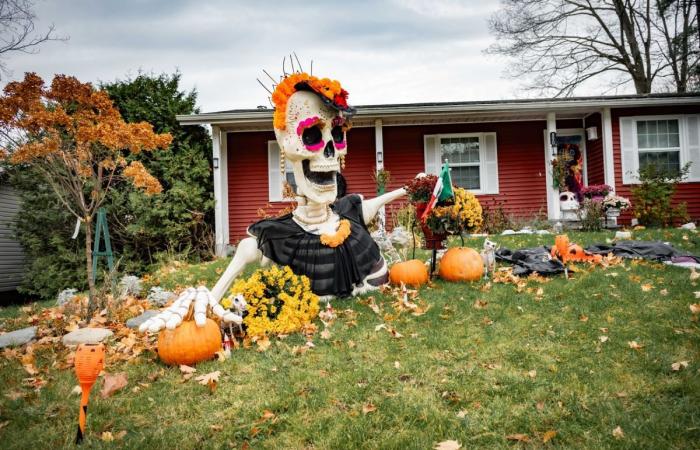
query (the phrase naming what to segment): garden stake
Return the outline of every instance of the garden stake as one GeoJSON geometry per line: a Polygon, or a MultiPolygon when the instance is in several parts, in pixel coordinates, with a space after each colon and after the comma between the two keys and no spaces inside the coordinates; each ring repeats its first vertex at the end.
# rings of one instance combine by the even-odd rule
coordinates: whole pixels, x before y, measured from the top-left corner
{"type": "Polygon", "coordinates": [[[82,391],[80,404],[79,423],[76,439],[76,444],[81,443],[85,434],[86,424],[87,408],[90,391],[104,365],[105,349],[104,344],[80,344],[77,349],[75,357],[75,371],[82,391]]]}

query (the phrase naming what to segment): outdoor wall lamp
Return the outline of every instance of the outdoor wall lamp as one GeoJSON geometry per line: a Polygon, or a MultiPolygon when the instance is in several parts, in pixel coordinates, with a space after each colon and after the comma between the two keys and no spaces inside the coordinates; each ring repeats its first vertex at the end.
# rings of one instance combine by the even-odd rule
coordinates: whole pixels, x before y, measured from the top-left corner
{"type": "Polygon", "coordinates": [[[552,149],[552,156],[557,156],[557,134],[555,131],[551,131],[549,135],[550,145],[552,149]]]}
{"type": "Polygon", "coordinates": [[[219,158],[215,158],[217,157],[213,158],[213,167],[214,169],[218,169],[219,167],[219,158]]]}

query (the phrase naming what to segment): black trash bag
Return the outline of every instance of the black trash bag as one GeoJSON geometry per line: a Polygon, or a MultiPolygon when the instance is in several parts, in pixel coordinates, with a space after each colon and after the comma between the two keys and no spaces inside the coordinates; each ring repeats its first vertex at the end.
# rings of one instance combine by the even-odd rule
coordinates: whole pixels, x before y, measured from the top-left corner
{"type": "Polygon", "coordinates": [[[496,258],[501,261],[507,262],[513,265],[513,274],[519,276],[524,276],[534,272],[544,276],[551,275],[556,275],[565,271],[564,265],[558,259],[552,259],[548,248],[544,246],[528,248],[512,251],[507,248],[501,248],[496,251],[496,258]]]}
{"type": "Polygon", "coordinates": [[[700,258],[686,252],[679,251],[669,244],[658,241],[647,241],[625,240],[608,245],[604,244],[597,244],[587,247],[585,250],[591,253],[605,255],[612,253],[613,255],[625,258],[640,258],[663,262],[669,261],[674,263],[681,262],[691,262],[700,263],[700,258]]]}

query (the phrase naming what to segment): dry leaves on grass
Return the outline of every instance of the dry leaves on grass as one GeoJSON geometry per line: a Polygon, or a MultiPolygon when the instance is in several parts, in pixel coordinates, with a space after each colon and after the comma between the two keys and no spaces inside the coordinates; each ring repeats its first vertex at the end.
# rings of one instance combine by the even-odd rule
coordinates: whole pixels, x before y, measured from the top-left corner
{"type": "Polygon", "coordinates": [[[641,288],[643,292],[648,292],[652,290],[654,286],[653,285],[649,283],[646,283],[641,285],[641,288]]]}
{"type": "Polygon", "coordinates": [[[690,303],[689,308],[692,314],[700,314],[700,304],[691,304],[690,303]]]}
{"type": "Polygon", "coordinates": [[[621,439],[625,437],[624,433],[621,427],[619,426],[617,426],[614,430],[613,428],[612,435],[617,439],[621,439]]]}
{"type": "Polygon", "coordinates": [[[364,404],[362,408],[362,413],[365,415],[376,411],[378,409],[377,408],[373,403],[369,402],[369,403],[364,404]]]}
{"type": "Polygon", "coordinates": [[[110,431],[105,431],[101,433],[100,438],[102,441],[106,442],[110,442],[117,441],[122,439],[126,436],[127,432],[125,429],[114,434],[110,431]]]}
{"type": "Polygon", "coordinates": [[[452,440],[447,440],[436,444],[434,448],[436,450],[459,450],[463,447],[461,445],[458,441],[452,440]]]}
{"type": "Polygon", "coordinates": [[[478,299],[474,302],[473,307],[473,308],[478,309],[486,309],[488,304],[488,302],[478,299]]]}
{"type": "Polygon", "coordinates": [[[220,371],[215,371],[200,376],[195,378],[195,381],[197,381],[201,384],[207,386],[212,394],[214,393],[217,387],[219,377],[221,373],[220,371]]]}
{"type": "Polygon", "coordinates": [[[689,361],[685,360],[684,361],[680,361],[672,364],[671,366],[673,371],[679,371],[688,367],[689,363],[689,361]]]}
{"type": "Polygon", "coordinates": [[[196,368],[188,366],[184,364],[179,366],[179,369],[182,374],[182,377],[183,381],[186,381],[193,377],[193,375],[196,371],[196,368]]]}
{"type": "Polygon", "coordinates": [[[119,390],[120,390],[127,386],[128,382],[127,375],[125,372],[121,372],[113,374],[105,373],[103,381],[103,386],[100,392],[100,394],[103,399],[109,397],[119,390]]]}
{"type": "Polygon", "coordinates": [[[545,443],[546,443],[553,439],[557,434],[557,432],[553,430],[548,430],[550,431],[545,432],[542,438],[542,442],[545,443]]]}
{"type": "Polygon", "coordinates": [[[628,341],[628,345],[631,349],[638,350],[642,349],[644,346],[644,345],[639,343],[636,341],[628,341]]]}
{"type": "Polygon", "coordinates": [[[506,436],[507,441],[508,440],[522,442],[527,442],[531,441],[527,434],[517,433],[513,434],[511,434],[506,436]]]}

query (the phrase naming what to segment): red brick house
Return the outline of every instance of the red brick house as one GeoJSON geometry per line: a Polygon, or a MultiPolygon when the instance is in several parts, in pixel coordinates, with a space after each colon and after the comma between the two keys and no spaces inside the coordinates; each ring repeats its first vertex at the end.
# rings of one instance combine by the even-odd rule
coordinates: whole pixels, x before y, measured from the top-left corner
{"type": "MultiPolygon", "coordinates": [[[[444,156],[450,161],[454,183],[470,189],[483,201],[497,200],[502,202],[506,211],[515,215],[529,215],[543,210],[551,221],[560,218],[558,191],[553,187],[550,162],[556,153],[556,146],[550,145],[550,134],[555,133],[557,141],[576,142],[583,154],[583,176],[585,184],[609,184],[619,195],[628,196],[639,166],[652,162],[674,168],[692,161],[690,177],[679,187],[675,201],[686,201],[692,219],[700,219],[700,95],[676,95],[656,94],[600,97],[358,106],[348,138],[347,168],[343,173],[348,182],[348,191],[371,196],[376,195],[371,173],[382,167],[391,172],[391,188],[398,187],[420,172],[437,173],[444,156]]],[[[257,210],[270,204],[283,207],[280,188],[283,178],[279,171],[279,152],[272,129],[272,109],[253,109],[216,112],[177,117],[183,125],[210,125],[212,129],[216,210],[216,240],[219,253],[245,235],[246,227],[258,218],[257,210]]],[[[629,214],[620,218],[624,222],[630,219],[629,214]]]]}

